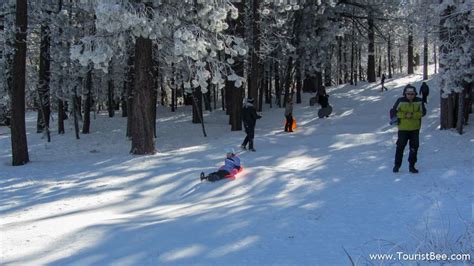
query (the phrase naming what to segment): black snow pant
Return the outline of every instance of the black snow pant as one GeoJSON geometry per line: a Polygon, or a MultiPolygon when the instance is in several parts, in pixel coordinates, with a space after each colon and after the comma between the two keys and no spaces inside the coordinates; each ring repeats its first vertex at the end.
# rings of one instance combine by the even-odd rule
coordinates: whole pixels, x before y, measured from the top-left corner
{"type": "Polygon", "coordinates": [[[426,104],[427,102],[428,95],[423,94],[422,97],[422,102],[426,104]]]}
{"type": "Polygon", "coordinates": [[[286,117],[286,122],[284,130],[286,132],[292,132],[293,118],[291,114],[287,116],[286,117]]]}
{"type": "Polygon", "coordinates": [[[417,153],[419,146],[419,130],[408,131],[402,130],[398,130],[398,139],[396,143],[395,165],[396,167],[400,167],[402,163],[403,156],[404,150],[406,146],[409,140],[409,154],[408,161],[410,166],[414,166],[417,161],[417,153]]]}
{"type": "Polygon", "coordinates": [[[207,180],[211,182],[217,181],[222,179],[226,177],[225,176],[229,174],[229,172],[225,170],[218,170],[218,171],[211,173],[207,176],[207,180]]]}
{"type": "Polygon", "coordinates": [[[249,126],[245,126],[245,131],[247,135],[242,144],[244,147],[248,144],[249,144],[249,149],[253,149],[254,147],[253,143],[254,137],[254,127],[249,126]]]}

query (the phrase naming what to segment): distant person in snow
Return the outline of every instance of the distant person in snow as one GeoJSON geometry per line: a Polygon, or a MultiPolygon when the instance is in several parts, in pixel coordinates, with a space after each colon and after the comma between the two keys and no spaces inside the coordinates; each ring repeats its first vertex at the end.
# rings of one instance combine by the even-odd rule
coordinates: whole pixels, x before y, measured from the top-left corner
{"type": "Polygon", "coordinates": [[[429,93],[429,87],[426,82],[422,82],[422,84],[420,88],[420,95],[421,93],[423,103],[427,104],[427,100],[429,93]]]}
{"type": "Polygon", "coordinates": [[[293,128],[292,130],[293,124],[293,118],[292,114],[293,110],[293,102],[291,98],[288,98],[288,100],[286,104],[285,111],[286,122],[284,130],[286,132],[293,132],[293,128]]]}
{"type": "Polygon", "coordinates": [[[420,172],[415,167],[417,160],[417,153],[419,146],[419,132],[421,125],[421,119],[426,113],[425,105],[419,97],[416,97],[416,88],[409,84],[403,89],[403,97],[399,98],[394,105],[392,109],[396,111],[396,115],[399,119],[398,130],[398,138],[396,144],[396,151],[393,172],[395,173],[399,172],[402,162],[404,150],[409,141],[409,155],[408,159],[409,165],[409,172],[414,173],[420,172]]]}
{"type": "Polygon", "coordinates": [[[385,80],[386,78],[384,72],[381,77],[381,92],[385,91],[383,90],[388,91],[388,89],[384,86],[385,80]]]}
{"type": "Polygon", "coordinates": [[[329,97],[324,86],[323,86],[317,91],[317,95],[316,96],[318,100],[318,103],[322,106],[320,107],[324,108],[328,107],[329,103],[329,97]]]}
{"type": "Polygon", "coordinates": [[[220,180],[224,178],[233,178],[242,169],[240,159],[236,154],[233,148],[230,148],[226,149],[226,157],[224,163],[224,165],[219,168],[218,171],[211,173],[206,176],[203,171],[202,173],[201,171],[200,181],[207,180],[211,182],[212,182],[220,180]]]}
{"type": "Polygon", "coordinates": [[[326,91],[326,87],[322,86],[318,89],[316,96],[318,100],[318,102],[321,106],[321,108],[322,109],[318,110],[318,116],[319,118],[328,117],[332,112],[332,107],[329,103],[329,96],[326,91]]]}
{"type": "Polygon", "coordinates": [[[245,150],[248,143],[249,147],[249,150],[255,152],[254,145],[254,135],[256,123],[256,120],[261,118],[261,116],[257,114],[256,110],[253,104],[254,104],[254,99],[250,98],[248,98],[243,104],[242,115],[242,119],[243,121],[246,134],[246,137],[243,142],[241,146],[241,148],[245,150]]]}

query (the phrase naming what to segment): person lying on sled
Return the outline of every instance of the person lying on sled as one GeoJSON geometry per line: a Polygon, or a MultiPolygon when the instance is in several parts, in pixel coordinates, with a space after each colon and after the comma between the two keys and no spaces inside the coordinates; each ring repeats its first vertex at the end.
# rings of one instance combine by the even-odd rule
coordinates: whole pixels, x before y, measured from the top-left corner
{"type": "Polygon", "coordinates": [[[207,180],[211,182],[217,181],[224,178],[234,178],[236,174],[240,172],[243,169],[240,162],[240,158],[235,154],[235,150],[232,148],[230,148],[226,150],[226,156],[225,160],[224,165],[219,168],[218,171],[211,173],[206,176],[205,176],[204,172],[201,172],[201,176],[200,177],[201,181],[203,180],[207,180]]]}

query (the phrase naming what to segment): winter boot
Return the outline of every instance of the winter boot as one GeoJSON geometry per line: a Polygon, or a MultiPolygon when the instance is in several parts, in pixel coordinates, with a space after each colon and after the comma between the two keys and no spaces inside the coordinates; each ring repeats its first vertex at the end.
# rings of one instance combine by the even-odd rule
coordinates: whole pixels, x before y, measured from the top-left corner
{"type": "Polygon", "coordinates": [[[245,145],[241,145],[241,149],[243,150],[247,150],[245,145]]]}
{"type": "Polygon", "coordinates": [[[412,173],[419,173],[419,172],[415,167],[414,165],[410,165],[409,168],[409,172],[412,173]]]}
{"type": "Polygon", "coordinates": [[[202,181],[207,179],[205,176],[204,172],[201,172],[200,177],[201,183],[202,181]]]}
{"type": "Polygon", "coordinates": [[[393,169],[393,173],[398,173],[399,172],[399,168],[401,167],[397,166],[394,166],[393,169]]]}
{"type": "Polygon", "coordinates": [[[253,148],[249,148],[250,151],[255,152],[257,151],[253,148]]]}

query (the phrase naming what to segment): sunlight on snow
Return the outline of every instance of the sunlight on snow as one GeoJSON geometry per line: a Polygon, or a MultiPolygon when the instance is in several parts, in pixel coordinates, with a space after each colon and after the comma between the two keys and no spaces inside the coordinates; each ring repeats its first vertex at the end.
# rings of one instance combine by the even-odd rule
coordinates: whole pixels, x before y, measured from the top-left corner
{"type": "Polygon", "coordinates": [[[208,256],[213,258],[220,257],[224,256],[232,252],[236,252],[245,248],[248,248],[259,240],[259,236],[249,236],[234,242],[236,243],[229,244],[219,248],[211,253],[211,254],[208,256]]]}
{"type": "Polygon", "coordinates": [[[190,257],[196,256],[205,251],[205,248],[201,245],[192,245],[192,246],[180,248],[172,251],[167,252],[164,254],[160,256],[160,260],[164,261],[165,262],[170,262],[190,257]]]}
{"type": "Polygon", "coordinates": [[[335,137],[336,142],[329,147],[335,150],[339,150],[356,147],[364,145],[368,145],[372,144],[377,143],[376,134],[370,133],[367,133],[363,134],[340,134],[336,136],[335,137]]]}

